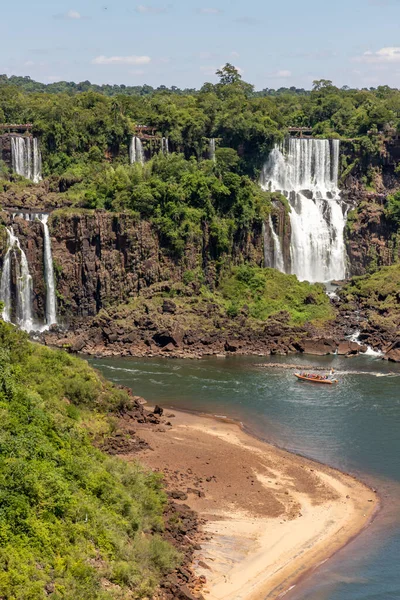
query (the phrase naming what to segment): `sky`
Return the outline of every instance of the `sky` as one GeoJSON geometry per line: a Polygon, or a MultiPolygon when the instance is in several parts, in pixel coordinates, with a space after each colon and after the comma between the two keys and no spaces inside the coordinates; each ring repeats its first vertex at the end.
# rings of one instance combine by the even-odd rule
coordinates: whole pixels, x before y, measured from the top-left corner
{"type": "Polygon", "coordinates": [[[337,86],[374,87],[382,84],[400,88],[400,0],[148,0],[19,0],[3,4],[1,21],[0,74],[29,76],[33,79],[47,83],[62,80],[77,82],[87,80],[97,84],[158,85],[198,88],[206,81],[216,82],[215,71],[227,62],[234,64],[240,71],[244,80],[255,85],[256,89],[297,86],[310,89],[315,79],[331,79],[337,86]]]}

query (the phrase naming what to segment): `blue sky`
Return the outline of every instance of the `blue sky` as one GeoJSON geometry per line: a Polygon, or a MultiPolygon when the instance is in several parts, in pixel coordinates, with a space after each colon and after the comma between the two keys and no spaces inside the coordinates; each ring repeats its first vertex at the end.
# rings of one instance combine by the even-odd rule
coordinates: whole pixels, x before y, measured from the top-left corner
{"type": "Polygon", "coordinates": [[[229,61],[242,70],[244,80],[255,84],[256,88],[290,86],[310,88],[314,79],[332,79],[336,85],[367,87],[385,84],[400,88],[400,0],[148,0],[64,0],[19,0],[2,5],[2,25],[0,59],[0,73],[26,75],[43,82],[63,80],[132,85],[176,85],[180,87],[200,87],[204,81],[215,81],[215,70],[229,61]]]}

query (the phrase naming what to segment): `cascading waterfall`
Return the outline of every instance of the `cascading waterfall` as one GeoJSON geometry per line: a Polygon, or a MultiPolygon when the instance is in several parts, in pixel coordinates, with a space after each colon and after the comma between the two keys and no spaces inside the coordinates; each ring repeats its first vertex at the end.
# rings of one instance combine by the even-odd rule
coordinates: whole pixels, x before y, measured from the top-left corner
{"type": "Polygon", "coordinates": [[[8,246],[4,261],[0,287],[1,300],[4,302],[3,319],[11,322],[12,314],[11,288],[12,284],[12,266],[11,261],[14,256],[16,269],[16,323],[22,329],[29,331],[34,330],[32,305],[33,293],[32,278],[29,271],[28,261],[26,255],[22,249],[19,241],[11,228],[7,228],[8,242],[8,246]]]}
{"type": "Polygon", "coordinates": [[[214,163],[216,160],[216,143],[215,138],[211,138],[209,141],[209,159],[213,161],[214,163]]]}
{"type": "Polygon", "coordinates": [[[20,242],[11,227],[7,229],[8,241],[8,247],[3,262],[3,269],[0,282],[0,298],[4,304],[2,316],[5,321],[11,322],[15,315],[15,324],[27,331],[44,331],[57,322],[56,301],[56,293],[50,234],[49,235],[48,221],[49,215],[41,213],[20,213],[12,213],[12,218],[18,217],[30,222],[38,220],[42,223],[44,248],[43,258],[44,264],[44,275],[46,287],[46,313],[44,326],[34,322],[32,301],[33,297],[33,284],[26,255],[21,248],[20,242]],[[15,269],[16,285],[15,312],[13,311],[12,286],[13,265],[15,269]]]}
{"type": "Polygon", "coordinates": [[[264,268],[268,268],[273,267],[273,266],[269,252],[269,240],[267,230],[267,228],[264,221],[262,224],[263,248],[264,254],[264,268]]]}
{"type": "Polygon", "coordinates": [[[161,141],[161,150],[163,154],[168,155],[169,153],[169,142],[168,138],[164,137],[163,137],[161,141]]]}
{"type": "Polygon", "coordinates": [[[291,270],[301,280],[325,282],[346,277],[346,255],[344,239],[344,230],[347,214],[347,207],[341,200],[338,185],[339,151],[339,140],[325,140],[294,138],[289,138],[280,146],[276,146],[272,151],[263,169],[260,183],[264,190],[279,191],[287,197],[291,207],[290,219],[291,223],[291,270]]]}
{"type": "Polygon", "coordinates": [[[145,161],[144,154],[143,146],[141,141],[139,137],[133,136],[131,141],[130,150],[130,162],[131,164],[135,163],[139,163],[143,165],[145,161]]]}
{"type": "Polygon", "coordinates": [[[41,176],[42,162],[41,155],[37,138],[18,136],[11,136],[11,146],[12,168],[18,174],[26,178],[31,180],[35,183],[39,183],[43,177],[41,176]]]}
{"type": "Polygon", "coordinates": [[[285,268],[283,255],[281,241],[278,235],[276,234],[271,216],[269,214],[269,226],[271,233],[273,241],[274,247],[274,262],[273,267],[281,272],[285,272],[285,268]]]}
{"type": "Polygon", "coordinates": [[[56,306],[56,301],[55,284],[53,262],[52,257],[51,242],[48,225],[48,214],[44,214],[39,217],[43,225],[44,239],[44,271],[46,286],[46,322],[48,326],[50,326],[57,323],[56,306]]]}

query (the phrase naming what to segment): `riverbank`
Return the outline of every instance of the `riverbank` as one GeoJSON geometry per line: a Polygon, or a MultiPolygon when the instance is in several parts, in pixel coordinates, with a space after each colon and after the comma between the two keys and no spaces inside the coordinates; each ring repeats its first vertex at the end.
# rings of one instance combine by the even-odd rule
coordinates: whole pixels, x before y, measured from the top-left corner
{"type": "MultiPolygon", "coordinates": [[[[195,552],[194,571],[206,581],[204,592],[210,600],[256,600],[277,598],[294,584],[296,580],[339,550],[368,525],[379,505],[377,497],[372,490],[351,476],[279,449],[256,439],[244,432],[238,425],[225,420],[173,411],[166,411],[166,422],[158,429],[138,428],[138,433],[150,447],[140,453],[140,460],[151,468],[163,473],[167,487],[176,501],[189,505],[206,523],[204,527],[205,537],[200,550],[195,552]]],[[[132,461],[137,455],[129,455],[125,457],[132,461]]]]}

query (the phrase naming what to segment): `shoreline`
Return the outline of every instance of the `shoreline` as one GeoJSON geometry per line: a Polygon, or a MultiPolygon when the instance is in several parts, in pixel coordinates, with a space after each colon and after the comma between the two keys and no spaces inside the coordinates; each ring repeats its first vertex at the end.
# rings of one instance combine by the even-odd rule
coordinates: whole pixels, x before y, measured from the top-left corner
{"type": "Polygon", "coordinates": [[[376,492],[353,476],[298,454],[283,449],[257,437],[243,423],[202,413],[165,408],[166,417],[173,419],[173,426],[157,431],[140,429],[140,436],[149,443],[151,450],[141,452],[140,459],[151,468],[163,472],[167,489],[172,490],[207,523],[204,527],[205,542],[197,553],[193,566],[196,574],[206,580],[205,591],[209,600],[272,600],[286,594],[301,580],[349,543],[370,525],[380,508],[380,501],[376,492]]]}

